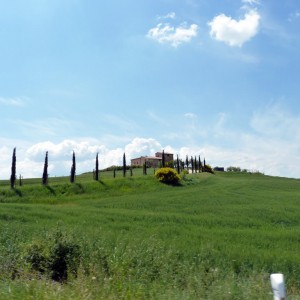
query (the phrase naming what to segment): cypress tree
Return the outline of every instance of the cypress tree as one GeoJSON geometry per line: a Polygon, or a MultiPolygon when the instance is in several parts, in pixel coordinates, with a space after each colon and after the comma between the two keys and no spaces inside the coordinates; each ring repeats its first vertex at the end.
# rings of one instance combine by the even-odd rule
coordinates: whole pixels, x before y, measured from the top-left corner
{"type": "Polygon", "coordinates": [[[191,157],[191,161],[192,173],[194,173],[194,163],[192,155],[191,157]]]}
{"type": "Polygon", "coordinates": [[[42,183],[43,185],[47,185],[48,183],[48,151],[47,151],[45,156],[44,169],[43,168],[42,183]]]}
{"type": "Polygon", "coordinates": [[[188,155],[186,155],[186,168],[188,172],[189,161],[188,158],[188,155]]]}
{"type": "Polygon", "coordinates": [[[180,165],[178,155],[177,153],[177,173],[180,174],[180,165]]]}
{"type": "Polygon", "coordinates": [[[72,162],[71,171],[70,178],[70,182],[73,183],[75,182],[76,165],[75,153],[73,150],[72,162]]]}
{"type": "Polygon", "coordinates": [[[182,171],[184,168],[184,162],[181,158],[180,161],[180,165],[182,171]]]}
{"type": "Polygon", "coordinates": [[[197,172],[198,166],[196,156],[194,158],[195,172],[196,174],[197,172]]]}
{"type": "Polygon", "coordinates": [[[12,161],[11,172],[10,183],[12,190],[15,186],[16,176],[16,148],[13,149],[12,161]]]}
{"type": "Polygon", "coordinates": [[[123,157],[123,177],[127,176],[126,175],[126,156],[124,152],[123,157]]]}
{"type": "Polygon", "coordinates": [[[199,172],[203,171],[202,170],[202,165],[200,155],[199,156],[198,160],[199,172]]]}
{"type": "Polygon", "coordinates": [[[95,176],[94,177],[97,182],[99,179],[99,165],[98,156],[98,152],[96,156],[95,169],[96,167],[95,172],[95,176]]]}
{"type": "Polygon", "coordinates": [[[165,165],[165,158],[164,151],[163,149],[162,156],[162,166],[164,169],[165,165]]]}
{"type": "Polygon", "coordinates": [[[204,157],[203,168],[203,172],[206,172],[206,164],[205,159],[204,157]]]}

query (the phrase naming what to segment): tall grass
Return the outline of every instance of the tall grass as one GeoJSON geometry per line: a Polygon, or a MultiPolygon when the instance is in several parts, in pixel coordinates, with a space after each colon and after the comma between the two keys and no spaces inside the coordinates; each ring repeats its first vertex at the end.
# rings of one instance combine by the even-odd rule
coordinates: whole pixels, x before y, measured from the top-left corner
{"type": "Polygon", "coordinates": [[[289,299],[299,299],[300,290],[299,195],[299,180],[271,177],[255,174],[218,173],[214,176],[210,174],[188,174],[180,186],[170,186],[158,183],[152,175],[127,177],[118,176],[114,179],[111,173],[100,176],[100,182],[93,181],[91,173],[78,176],[75,184],[70,184],[67,178],[49,179],[49,187],[43,187],[38,179],[24,180],[24,185],[13,190],[4,182],[0,182],[0,279],[0,299],[125,299],[272,299],[268,275],[273,272],[283,272],[286,277],[289,299]],[[30,245],[46,245],[44,251],[50,253],[58,244],[52,238],[59,232],[68,237],[69,244],[78,246],[80,263],[77,276],[71,274],[66,283],[58,283],[52,280],[50,275],[33,270],[26,259],[30,245]]]}

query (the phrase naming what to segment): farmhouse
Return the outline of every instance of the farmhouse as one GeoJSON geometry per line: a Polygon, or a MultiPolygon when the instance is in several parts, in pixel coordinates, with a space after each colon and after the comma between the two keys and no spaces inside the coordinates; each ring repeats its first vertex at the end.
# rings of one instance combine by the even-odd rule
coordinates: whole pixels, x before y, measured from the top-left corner
{"type": "MultiPolygon", "coordinates": [[[[156,168],[160,166],[162,163],[162,158],[163,152],[157,152],[156,151],[155,156],[142,156],[137,158],[131,159],[131,166],[142,166],[146,163],[147,167],[152,167],[156,168]]],[[[173,154],[164,152],[164,155],[165,163],[172,161],[173,161],[173,154]]]]}

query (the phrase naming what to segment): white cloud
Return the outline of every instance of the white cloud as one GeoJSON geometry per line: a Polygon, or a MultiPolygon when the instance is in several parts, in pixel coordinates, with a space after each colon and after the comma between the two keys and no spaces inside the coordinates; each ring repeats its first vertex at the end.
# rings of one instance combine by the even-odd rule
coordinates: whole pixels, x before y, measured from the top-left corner
{"type": "Polygon", "coordinates": [[[197,115],[193,113],[186,113],[185,112],[184,117],[189,119],[193,119],[197,118],[197,115]]]}
{"type": "Polygon", "coordinates": [[[26,105],[26,100],[23,98],[15,97],[17,98],[6,98],[0,97],[0,105],[2,104],[8,106],[22,107],[26,105]]]}
{"type": "Polygon", "coordinates": [[[262,136],[267,136],[271,138],[285,140],[291,140],[300,142],[300,116],[293,116],[293,114],[285,109],[282,105],[278,104],[275,104],[267,106],[262,110],[256,111],[254,114],[250,124],[254,130],[262,136]]]}
{"type": "MultiPolygon", "coordinates": [[[[163,149],[178,155],[184,160],[186,155],[190,156],[201,155],[210,165],[227,167],[232,165],[251,170],[258,170],[269,175],[292,177],[300,178],[300,116],[288,110],[282,105],[273,104],[256,111],[253,115],[249,123],[251,130],[242,132],[241,128],[235,129],[229,129],[230,115],[222,112],[211,118],[211,122],[205,121],[201,123],[201,118],[197,118],[195,122],[187,118],[187,123],[192,123],[192,130],[184,130],[178,133],[176,140],[177,147],[171,144],[163,144],[155,138],[136,137],[128,141],[121,141],[125,146],[107,147],[112,144],[108,140],[104,143],[99,140],[88,138],[73,140],[67,139],[57,143],[47,141],[30,145],[26,143],[0,139],[1,144],[6,146],[0,146],[0,179],[8,179],[10,175],[11,160],[13,147],[17,147],[17,174],[22,174],[25,178],[32,177],[41,177],[46,150],[49,152],[49,172],[51,176],[69,175],[71,166],[72,151],[75,150],[77,165],[77,174],[94,170],[96,152],[99,152],[100,168],[105,168],[112,165],[121,165],[123,155],[125,151],[128,165],[132,158],[142,155],[151,155],[163,149]]],[[[170,140],[164,138],[165,143],[170,140]]]]}
{"type": "MultiPolygon", "coordinates": [[[[139,138],[137,137],[133,139],[122,148],[118,147],[111,149],[104,145],[98,140],[89,138],[78,140],[71,140],[69,139],[56,143],[49,141],[42,142],[31,145],[27,145],[17,146],[17,174],[22,174],[23,178],[34,177],[40,177],[42,173],[45,155],[48,150],[49,160],[49,170],[50,176],[68,175],[70,171],[72,155],[73,150],[76,154],[77,174],[93,170],[95,162],[96,153],[99,153],[99,160],[100,168],[105,168],[114,165],[121,165],[124,151],[126,153],[127,163],[130,164],[130,159],[142,155],[154,155],[155,152],[163,150],[161,144],[157,141],[151,138],[139,138]]],[[[5,179],[9,178],[10,174],[11,160],[13,147],[4,146],[0,148],[0,178],[5,179]]]]}
{"type": "Polygon", "coordinates": [[[169,44],[173,47],[177,47],[183,43],[185,43],[190,42],[192,38],[197,36],[198,29],[198,25],[194,24],[193,24],[189,26],[184,23],[177,27],[175,27],[167,23],[160,23],[155,27],[149,30],[147,36],[148,37],[160,43],[165,44],[169,44]]]}
{"type": "Polygon", "coordinates": [[[138,155],[154,155],[155,152],[160,151],[161,151],[162,147],[160,143],[154,139],[150,138],[149,139],[141,138],[134,138],[130,143],[125,146],[125,151],[127,156],[131,159],[138,155]]]}
{"type": "Polygon", "coordinates": [[[251,5],[259,5],[260,3],[260,1],[258,0],[242,0],[242,4],[243,3],[251,5]]]}
{"type": "Polygon", "coordinates": [[[245,14],[244,19],[238,20],[233,19],[223,14],[217,16],[210,22],[208,24],[210,27],[210,33],[211,37],[219,41],[225,42],[227,44],[231,46],[236,46],[240,47],[246,42],[256,35],[258,32],[260,17],[256,10],[251,10],[245,14]]]}
{"type": "Polygon", "coordinates": [[[176,13],[175,12],[171,12],[163,16],[159,16],[158,19],[175,19],[176,17],[176,13]]]}

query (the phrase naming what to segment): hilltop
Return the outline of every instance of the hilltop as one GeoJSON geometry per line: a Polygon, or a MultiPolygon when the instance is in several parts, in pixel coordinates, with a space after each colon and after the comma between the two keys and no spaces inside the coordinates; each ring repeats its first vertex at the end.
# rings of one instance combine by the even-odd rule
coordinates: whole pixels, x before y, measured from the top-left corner
{"type": "Polygon", "coordinates": [[[49,178],[49,187],[41,186],[41,179],[26,179],[21,187],[11,190],[8,182],[0,181],[0,225],[2,229],[0,239],[1,298],[23,299],[30,296],[42,299],[70,299],[102,299],[154,299],[161,298],[184,299],[270,299],[269,273],[282,271],[287,279],[288,295],[300,294],[300,247],[298,241],[298,229],[300,225],[299,192],[299,180],[254,174],[220,172],[215,175],[204,173],[186,175],[180,186],[170,186],[159,183],[149,171],[147,177],[138,174],[124,178],[119,173],[114,179],[111,172],[100,174],[100,182],[92,181],[92,174],[77,175],[75,184],[70,184],[67,178],[49,178]],[[43,271],[32,267],[32,261],[28,257],[34,257],[49,265],[58,246],[71,249],[73,269],[69,268],[69,275],[62,285],[55,284],[53,270],[43,265],[38,265],[43,271]],[[10,285],[10,293],[4,286],[10,285]],[[32,249],[39,249],[37,253],[32,249]]]}

